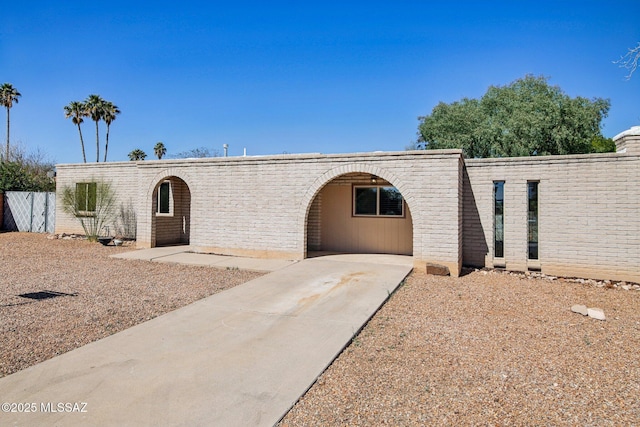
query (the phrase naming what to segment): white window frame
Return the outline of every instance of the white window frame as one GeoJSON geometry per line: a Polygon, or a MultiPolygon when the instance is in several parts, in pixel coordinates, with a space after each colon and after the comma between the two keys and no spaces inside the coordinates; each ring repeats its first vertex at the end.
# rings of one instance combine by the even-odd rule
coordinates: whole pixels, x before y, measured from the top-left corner
{"type": "Polygon", "coordinates": [[[170,180],[165,180],[158,185],[156,203],[156,216],[173,216],[174,214],[173,187],[170,180]],[[169,196],[169,208],[168,212],[160,212],[161,204],[161,188],[164,184],[168,185],[169,191],[168,198],[169,196]]]}

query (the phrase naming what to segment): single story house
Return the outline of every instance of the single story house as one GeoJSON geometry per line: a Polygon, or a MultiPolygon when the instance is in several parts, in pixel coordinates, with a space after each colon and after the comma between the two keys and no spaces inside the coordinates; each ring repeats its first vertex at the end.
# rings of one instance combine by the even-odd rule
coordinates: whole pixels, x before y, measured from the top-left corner
{"type": "MultiPolygon", "coordinates": [[[[69,186],[80,194],[90,194],[98,181],[109,182],[116,195],[119,213],[110,226],[110,235],[127,228],[134,229],[138,248],[189,243],[196,251],[254,257],[302,259],[315,252],[410,254],[418,268],[430,263],[446,267],[456,277],[463,266],[504,268],[519,271],[535,270],[554,275],[640,282],[640,127],[635,127],[616,136],[617,153],[510,158],[464,159],[461,150],[438,150],[341,154],[307,154],[57,165],[57,191],[69,186]]],[[[83,233],[77,218],[62,211],[62,197],[56,199],[56,233],[83,233]]],[[[96,206],[87,206],[88,216],[96,206]]]]}

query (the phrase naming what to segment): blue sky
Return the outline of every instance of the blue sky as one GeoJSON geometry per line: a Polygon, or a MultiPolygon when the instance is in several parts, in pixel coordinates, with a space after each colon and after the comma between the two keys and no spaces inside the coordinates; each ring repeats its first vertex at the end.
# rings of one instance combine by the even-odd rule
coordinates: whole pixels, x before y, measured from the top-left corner
{"type": "MultiPolygon", "coordinates": [[[[436,103],[483,96],[489,85],[505,85],[527,74],[546,76],[571,96],[610,98],[612,106],[602,132],[609,137],[640,123],[640,72],[627,82],[624,70],[611,63],[640,41],[640,1],[627,1],[441,2],[422,1],[312,2],[231,2],[153,1],[70,2],[28,1],[4,4],[0,17],[0,83],[11,82],[23,95],[11,111],[11,142],[42,151],[59,164],[82,161],[78,130],[64,115],[63,106],[96,93],[118,105],[122,113],[111,126],[109,161],[126,160],[131,149],[140,148],[152,157],[155,142],[164,141],[169,155],[200,147],[222,151],[222,144],[229,144],[229,155],[241,155],[246,147],[248,155],[311,152],[331,153],[404,150],[415,139],[419,116],[429,114],[436,103]]],[[[95,126],[89,119],[83,125],[88,161],[95,160],[95,126]]],[[[104,150],[104,126],[101,122],[101,143],[104,150]]],[[[0,131],[2,142],[6,137],[3,124],[0,131]]]]}

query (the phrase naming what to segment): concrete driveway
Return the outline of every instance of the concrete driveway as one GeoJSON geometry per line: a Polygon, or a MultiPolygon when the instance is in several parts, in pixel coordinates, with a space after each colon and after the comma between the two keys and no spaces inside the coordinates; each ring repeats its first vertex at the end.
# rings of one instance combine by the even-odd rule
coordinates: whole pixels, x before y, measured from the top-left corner
{"type": "Polygon", "coordinates": [[[4,378],[0,379],[0,402],[30,405],[30,413],[0,412],[0,425],[37,425],[190,426],[199,425],[222,426],[270,426],[277,422],[306,391],[410,272],[412,267],[412,257],[378,255],[341,255],[307,259],[291,264],[259,278],[192,304],[4,378]]]}

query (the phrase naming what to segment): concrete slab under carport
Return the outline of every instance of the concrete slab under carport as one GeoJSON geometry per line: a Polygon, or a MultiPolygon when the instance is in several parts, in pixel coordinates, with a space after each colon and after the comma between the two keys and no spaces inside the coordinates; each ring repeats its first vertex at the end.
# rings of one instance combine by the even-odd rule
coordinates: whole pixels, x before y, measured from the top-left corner
{"type": "Polygon", "coordinates": [[[214,425],[271,426],[281,418],[333,360],[411,271],[412,257],[364,255],[323,257],[304,260],[167,314],[4,378],[0,379],[3,402],[87,402],[86,413],[1,413],[0,420],[3,425],[214,425]]]}
{"type": "Polygon", "coordinates": [[[115,258],[145,260],[149,261],[208,266],[219,268],[234,268],[254,271],[267,272],[278,270],[296,262],[292,260],[241,257],[203,253],[196,253],[192,247],[188,246],[168,246],[148,249],[143,249],[112,255],[115,258]]]}

